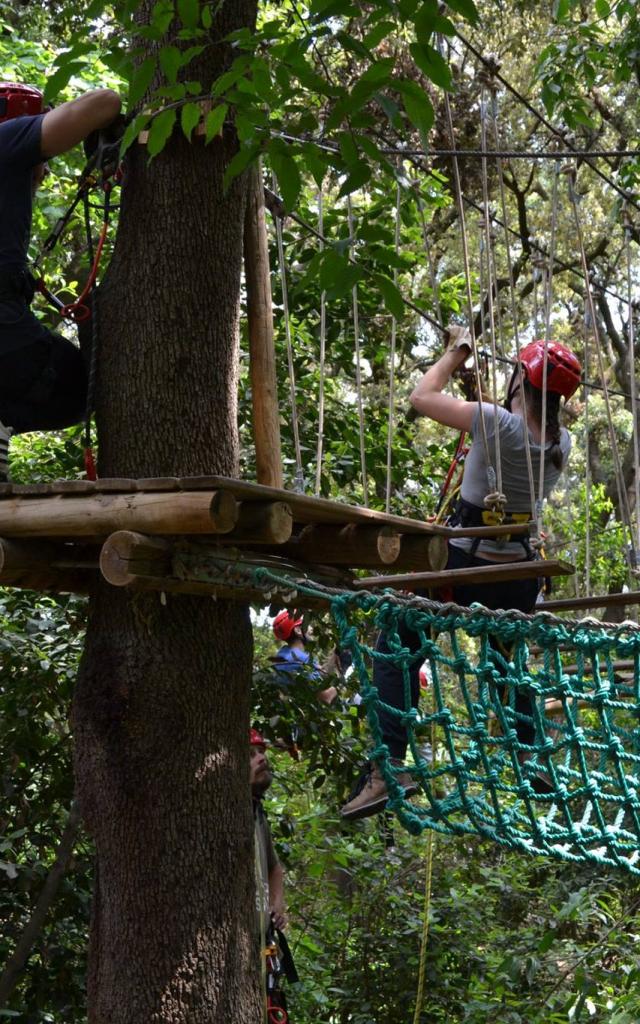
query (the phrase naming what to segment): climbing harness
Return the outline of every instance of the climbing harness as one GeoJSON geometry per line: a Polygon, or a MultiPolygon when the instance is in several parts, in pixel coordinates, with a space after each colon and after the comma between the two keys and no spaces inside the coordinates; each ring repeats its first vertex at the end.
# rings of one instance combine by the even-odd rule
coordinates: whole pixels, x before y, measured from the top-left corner
{"type": "Polygon", "coordinates": [[[284,934],[270,921],[266,933],[264,950],[266,995],[266,1010],[268,1024],[292,1024],[288,1012],[286,995],[281,986],[282,978],[286,979],[289,984],[295,984],[300,981],[287,940],[284,934]]]}

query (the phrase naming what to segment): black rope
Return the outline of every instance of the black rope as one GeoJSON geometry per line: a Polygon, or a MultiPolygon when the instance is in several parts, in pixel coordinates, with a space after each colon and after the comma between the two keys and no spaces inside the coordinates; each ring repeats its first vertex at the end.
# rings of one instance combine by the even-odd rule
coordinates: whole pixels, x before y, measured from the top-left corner
{"type": "MultiPolygon", "coordinates": [[[[490,72],[492,77],[498,81],[549,131],[559,140],[572,157],[582,158],[583,154],[572,146],[561,129],[557,128],[526,99],[495,67],[495,63],[486,57],[456,28],[456,35],[467,48],[490,72]]],[[[631,193],[621,187],[607,175],[602,172],[598,166],[590,162],[588,156],[584,158],[589,167],[605,182],[616,191],[619,195],[630,203],[640,212],[640,205],[631,193]]]]}

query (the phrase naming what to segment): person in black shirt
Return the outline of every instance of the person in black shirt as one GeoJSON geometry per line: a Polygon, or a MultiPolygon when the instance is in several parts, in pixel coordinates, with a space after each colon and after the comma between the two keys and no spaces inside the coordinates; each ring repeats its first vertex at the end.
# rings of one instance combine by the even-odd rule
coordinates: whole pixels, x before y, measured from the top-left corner
{"type": "Polygon", "coordinates": [[[27,254],[30,238],[33,195],[47,172],[46,161],[73,148],[93,132],[106,128],[120,114],[121,100],[111,89],[97,89],[46,112],[42,112],[42,95],[33,87],[0,82],[0,479],[6,479],[8,444],[11,433],[60,429],[81,421],[86,403],[86,372],[79,348],[69,340],[43,326],[30,309],[34,286],[27,267],[27,254]]]}

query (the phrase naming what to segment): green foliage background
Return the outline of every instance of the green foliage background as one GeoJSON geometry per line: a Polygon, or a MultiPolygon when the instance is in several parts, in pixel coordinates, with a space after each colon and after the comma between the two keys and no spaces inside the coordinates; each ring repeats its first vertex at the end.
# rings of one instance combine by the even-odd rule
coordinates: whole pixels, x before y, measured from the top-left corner
{"type": "MultiPolygon", "coordinates": [[[[354,380],[351,290],[357,285],[361,317],[367,412],[364,431],[373,505],[384,505],[390,321],[398,318],[398,411],[419,374],[440,348],[439,336],[401,302],[400,292],[433,316],[437,299],[425,269],[418,192],[439,253],[439,295],[444,317],[464,315],[459,240],[445,228],[453,204],[444,171],[402,188],[402,252],[394,247],[395,169],[383,144],[385,137],[427,145],[431,128],[441,126],[441,89],[451,90],[459,105],[461,134],[467,118],[465,82],[438,53],[433,33],[453,39],[457,27],[476,27],[485,48],[497,31],[510,76],[587,139],[598,118],[591,89],[595,84],[615,108],[637,113],[637,11],[630,2],[556,5],[450,2],[443,14],[434,2],[400,1],[362,5],[315,0],[310,5],[264,5],[256,35],[238,34],[236,63],[212,93],[218,102],[206,124],[211,140],[232,111],[241,145],[231,173],[237,173],[260,153],[274,173],[286,206],[311,225],[318,223],[317,188],[325,187],[325,249],[290,219],[284,225],[304,466],[310,481],[315,471],[319,369],[318,309],[321,291],[328,301],[325,446],[320,485],[324,496],[363,500],[354,380]],[[546,45],[523,61],[521,40],[538,32],[546,45]],[[309,141],[322,123],[337,143],[327,151],[309,141]],[[345,213],[347,194],[353,197],[356,230],[351,238],[345,213]]],[[[282,694],[269,667],[274,644],[268,626],[256,624],[255,720],[273,739],[302,727],[303,758],[298,764],[275,752],[276,780],[269,795],[270,816],[287,873],[293,947],[303,984],[291,995],[292,1019],[299,1024],[406,1024],[413,1016],[421,938],[426,846],[383,819],[344,828],[336,813],[366,752],[367,735],[346,683],[336,706],[320,706],[304,679],[282,694]]],[[[436,838],[423,1022],[531,1024],[589,1020],[633,1024],[639,1019],[637,883],[621,876],[505,854],[482,841],[436,838]]],[[[84,602],[4,591],[0,600],[0,964],[10,955],[52,864],[73,796],[72,743],[68,714],[84,624],[84,602]]],[[[129,108],[138,113],[126,143],[144,126],[150,127],[149,157],[158,156],[175,126],[190,137],[200,112],[193,101],[208,90],[188,76],[204,45],[208,7],[179,0],[180,31],[173,44],[158,47],[157,63],[135,62],[134,3],[91,3],[82,13],[61,3],[0,4],[0,77],[28,79],[61,99],[106,82],[129,90],[129,108]],[[159,66],[163,78],[150,100],[155,116],[140,111],[159,66]]],[[[22,978],[0,1018],[80,1024],[85,1020],[85,949],[92,880],[91,838],[82,834],[59,895],[22,978]]],[[[392,509],[418,516],[433,512],[455,439],[430,425],[408,426],[399,415],[394,439],[392,509]]],[[[599,527],[591,541],[592,589],[619,589],[625,579],[622,532],[607,486],[611,471],[603,409],[595,402],[590,426],[603,451],[602,478],[591,492],[590,514],[599,527]]],[[[551,547],[585,567],[585,441],[578,419],[571,468],[546,512],[551,547]]],[[[78,431],[56,436],[20,438],[14,445],[12,471],[18,481],[78,475],[78,431]]],[[[36,205],[34,239],[43,238],[69,199],[83,156],[75,152],[56,161],[55,175],[36,205]]],[[[81,224],[74,224],[62,247],[45,264],[48,281],[63,295],[74,295],[86,258],[81,224]]],[[[254,471],[247,361],[242,364],[239,409],[244,473],[254,471]]],[[[594,232],[609,229],[617,217],[610,195],[585,199],[594,232]]],[[[174,5],[160,0],[145,31],[158,40],[174,20],[174,5]]],[[[577,300],[568,286],[557,292],[557,326],[567,333],[577,300]]],[[[291,415],[283,403],[282,426],[288,479],[294,474],[291,415]]],[[[281,395],[287,392],[285,340],[280,316],[277,323],[281,395]]],[[[622,442],[630,439],[629,416],[618,402],[615,427],[622,442]]],[[[325,622],[316,623],[319,655],[334,644],[325,622]]],[[[549,208],[536,193],[531,204],[532,221],[542,224],[549,208]]],[[[516,111],[506,109],[513,140],[525,131],[516,111]]],[[[622,167],[629,188],[635,187],[635,163],[622,167]]],[[[275,309],[282,308],[282,285],[274,274],[275,309]]]]}

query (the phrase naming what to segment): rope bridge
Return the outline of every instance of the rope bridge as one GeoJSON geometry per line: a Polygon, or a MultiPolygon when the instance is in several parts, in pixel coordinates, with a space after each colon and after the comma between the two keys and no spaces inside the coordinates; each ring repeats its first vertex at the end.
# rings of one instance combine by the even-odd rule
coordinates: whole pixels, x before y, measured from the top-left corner
{"type": "MultiPolygon", "coordinates": [[[[630,622],[615,626],[594,620],[564,621],[544,612],[531,617],[515,611],[495,613],[477,605],[470,609],[400,594],[325,590],[343,644],[351,653],[374,742],[371,757],[379,763],[390,794],[390,807],[413,835],[428,829],[450,834],[478,834],[510,849],[545,854],[561,860],[617,866],[640,875],[640,627],[630,622]],[[372,665],[379,658],[391,659],[403,671],[402,711],[383,704],[372,682],[372,665]],[[380,712],[398,717],[406,727],[409,741],[406,767],[394,765],[382,738],[380,712]],[[430,681],[423,707],[412,709],[409,670],[426,662],[430,681]],[[406,800],[396,775],[409,770],[422,792],[415,801],[406,800]],[[364,637],[383,629],[391,654],[379,654],[364,637]],[[620,660],[631,664],[627,676],[619,675],[620,660]],[[542,777],[549,792],[540,792],[535,783],[542,777]],[[529,743],[517,739],[525,732],[534,738],[529,743]]],[[[254,570],[255,579],[264,587],[270,576],[267,570],[254,570]]],[[[292,589],[302,593],[307,587],[292,579],[292,589]]]]}

